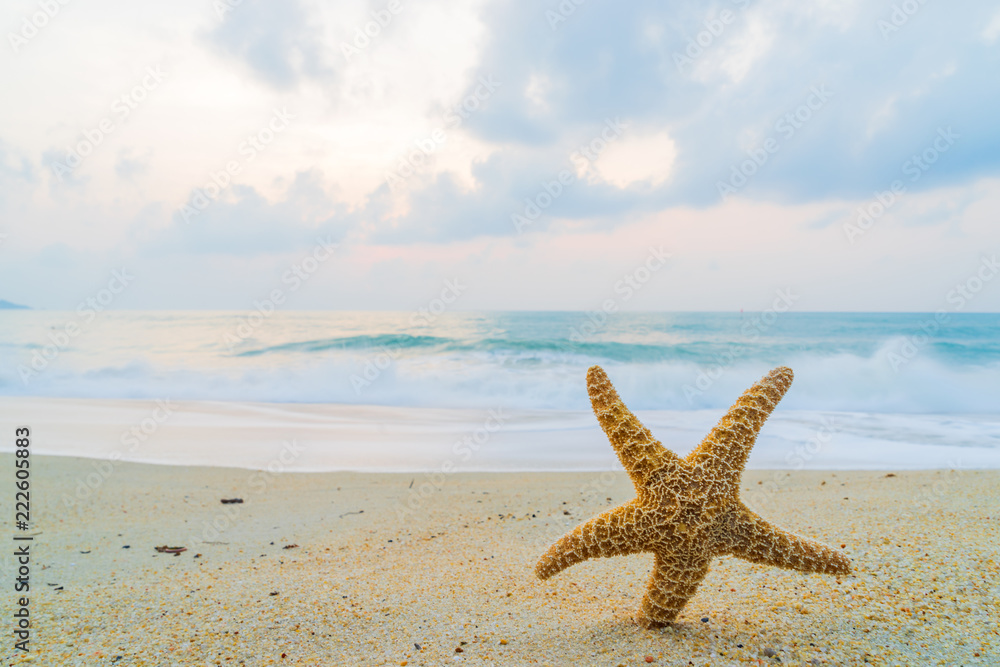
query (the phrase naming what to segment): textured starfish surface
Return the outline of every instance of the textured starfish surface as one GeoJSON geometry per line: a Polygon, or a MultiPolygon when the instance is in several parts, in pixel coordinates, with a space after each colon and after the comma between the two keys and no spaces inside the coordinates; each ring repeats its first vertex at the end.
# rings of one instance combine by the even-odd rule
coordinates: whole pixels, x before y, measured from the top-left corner
{"type": "Polygon", "coordinates": [[[794,373],[785,366],[773,370],[743,394],[693,452],[683,459],[664,447],[625,406],[601,367],[593,366],[587,372],[588,390],[595,414],[634,485],[638,497],[590,520],[558,540],[539,560],[534,572],[544,580],[572,565],[590,558],[653,552],[654,566],[637,620],[644,628],[671,624],[707,574],[712,557],[731,555],[756,563],[809,572],[848,574],[851,566],[845,554],[772,526],[741,503],[738,493],[742,472],[759,430],[791,384],[794,373]]]}

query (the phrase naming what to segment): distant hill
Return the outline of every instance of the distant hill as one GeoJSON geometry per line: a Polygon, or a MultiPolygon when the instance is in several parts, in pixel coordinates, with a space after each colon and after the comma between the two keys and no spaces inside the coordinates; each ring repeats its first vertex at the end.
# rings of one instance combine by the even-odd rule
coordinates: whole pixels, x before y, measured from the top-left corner
{"type": "Polygon", "coordinates": [[[29,309],[29,307],[23,305],[12,303],[8,301],[0,299],[0,309],[29,309]]]}

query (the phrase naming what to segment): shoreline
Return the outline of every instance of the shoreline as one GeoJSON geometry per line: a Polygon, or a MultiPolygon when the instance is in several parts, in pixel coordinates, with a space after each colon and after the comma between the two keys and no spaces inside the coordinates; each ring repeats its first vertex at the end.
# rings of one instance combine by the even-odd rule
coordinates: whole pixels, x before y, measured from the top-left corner
{"type": "MultiPolygon", "coordinates": [[[[39,535],[35,538],[33,630],[35,664],[105,664],[143,665],[274,664],[419,665],[558,664],[639,665],[650,655],[659,664],[746,665],[772,651],[786,664],[989,664],[997,660],[1000,638],[988,619],[998,616],[1000,513],[995,497],[1000,471],[746,471],[740,493],[746,501],[769,489],[756,511],[777,525],[845,550],[854,573],[842,578],[777,570],[726,557],[718,560],[674,628],[642,631],[632,620],[652,562],[647,554],[583,562],[545,583],[533,578],[533,564],[550,542],[579,523],[635,495],[625,473],[453,473],[438,487],[423,490],[418,474],[320,473],[257,474],[246,469],[119,464],[89,497],[67,504],[61,495],[93,470],[93,459],[32,456],[32,509],[39,535]],[[177,557],[154,551],[160,545],[189,547],[177,557]],[[243,504],[220,503],[238,496],[243,504]]],[[[1,559],[4,579],[12,578],[10,557],[1,559]]],[[[13,456],[2,453],[2,469],[13,472],[13,456]]]]}
{"type": "MultiPolygon", "coordinates": [[[[282,470],[309,472],[360,471],[376,473],[433,471],[488,472],[613,471],[619,464],[591,410],[509,410],[501,406],[480,409],[428,408],[338,404],[300,404],[128,399],[87,399],[0,397],[0,434],[24,425],[33,426],[33,449],[40,454],[166,465],[201,465],[258,469],[280,464],[282,470]]],[[[748,469],[879,470],[960,468],[965,469],[1000,469],[1000,414],[913,415],[779,409],[767,421],[748,460],[748,469]]],[[[668,448],[682,456],[696,445],[723,414],[723,410],[639,411],[638,416],[668,448]]],[[[0,452],[13,450],[13,440],[0,438],[0,452]]]]}

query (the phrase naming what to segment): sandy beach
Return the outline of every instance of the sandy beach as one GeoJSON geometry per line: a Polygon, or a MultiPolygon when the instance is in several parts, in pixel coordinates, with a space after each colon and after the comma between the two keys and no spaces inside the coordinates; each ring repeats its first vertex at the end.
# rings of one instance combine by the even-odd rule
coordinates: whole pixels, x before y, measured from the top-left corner
{"type": "MultiPolygon", "coordinates": [[[[588,561],[542,583],[533,577],[533,564],[551,541],[576,524],[634,495],[624,473],[461,473],[434,477],[423,474],[291,473],[119,463],[104,476],[98,460],[35,455],[32,499],[35,536],[31,577],[32,665],[435,665],[442,664],[639,665],[858,664],[990,665],[1000,663],[997,619],[1000,584],[998,471],[802,472],[746,471],[743,494],[763,516],[790,530],[845,549],[855,573],[842,578],[785,571],[720,558],[674,628],[642,631],[633,620],[652,561],[645,555],[588,561]],[[84,499],[72,493],[88,475],[107,477],[84,499]],[[156,552],[162,545],[188,547],[178,556],[156,552]],[[221,499],[242,498],[242,503],[222,504],[221,499]]],[[[15,577],[12,557],[2,562],[6,587],[15,577]]],[[[7,640],[5,665],[20,663],[7,640]]],[[[3,470],[13,471],[12,455],[3,454],[3,470]]],[[[3,512],[10,515],[10,494],[3,494],[3,512]]],[[[6,595],[5,618],[13,604],[6,595]]]]}

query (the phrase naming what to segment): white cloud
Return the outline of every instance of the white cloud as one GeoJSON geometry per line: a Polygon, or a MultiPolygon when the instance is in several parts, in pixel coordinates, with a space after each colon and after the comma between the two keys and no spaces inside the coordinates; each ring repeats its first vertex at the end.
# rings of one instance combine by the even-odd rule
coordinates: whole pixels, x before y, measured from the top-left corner
{"type": "Polygon", "coordinates": [[[997,41],[997,38],[1000,37],[1000,11],[998,11],[992,18],[980,35],[987,43],[992,44],[997,41]]]}
{"type": "Polygon", "coordinates": [[[644,183],[656,188],[668,181],[671,176],[677,156],[676,143],[666,131],[639,134],[626,130],[626,134],[623,138],[611,143],[594,163],[593,168],[600,179],[623,189],[636,184],[644,183]]]}
{"type": "Polygon", "coordinates": [[[724,25],[722,32],[714,38],[698,61],[692,73],[693,78],[702,83],[710,83],[721,77],[725,77],[732,83],[738,83],[744,80],[755,64],[765,56],[773,44],[776,31],[757,13],[736,11],[730,23],[724,25]]]}
{"type": "Polygon", "coordinates": [[[529,78],[524,93],[525,98],[539,111],[547,111],[549,107],[545,97],[551,86],[547,77],[537,73],[533,73],[529,78]]]}
{"type": "MultiPolygon", "coordinates": [[[[732,246],[732,256],[753,266],[758,249],[737,232],[773,239],[783,233],[768,280],[778,282],[786,260],[823,307],[888,307],[921,305],[922,290],[936,291],[944,274],[964,268],[941,256],[932,281],[920,261],[943,245],[951,253],[996,245],[997,200],[919,195],[937,181],[924,180],[848,254],[818,255],[816,238],[845,243],[839,229],[818,225],[799,233],[796,202],[819,202],[809,217],[831,215],[828,197],[859,197],[887,186],[910,150],[920,148],[939,123],[952,124],[965,139],[932,176],[962,189],[977,175],[996,172],[996,160],[977,148],[997,142],[989,119],[998,97],[980,85],[986,73],[978,52],[1000,39],[1000,12],[987,5],[974,18],[934,3],[886,47],[874,24],[886,11],[855,0],[822,0],[809,6],[789,0],[760,0],[745,11],[726,1],[736,18],[681,72],[667,55],[704,27],[706,8],[696,3],[654,11],[605,8],[605,19],[576,21],[551,34],[528,6],[440,0],[410,4],[359,54],[346,61],[339,46],[387,2],[298,0],[305,18],[280,30],[248,9],[266,6],[247,0],[228,15],[243,20],[249,37],[222,51],[204,38],[221,25],[209,2],[191,0],[123,12],[111,0],[95,0],[85,8],[70,3],[21,53],[0,62],[0,72],[17,102],[0,107],[0,211],[4,241],[0,281],[30,283],[36,304],[59,305],[63,288],[142,246],[144,235],[171,226],[176,208],[232,159],[244,165],[233,184],[251,188],[256,198],[237,198],[235,186],[200,223],[233,209],[216,237],[198,243],[232,244],[233,252],[261,253],[298,242],[290,225],[308,230],[326,220],[357,244],[358,257],[392,257],[384,273],[372,270],[364,301],[342,296],[337,306],[406,307],[392,292],[427,265],[436,270],[473,248],[478,260],[460,266],[479,272],[483,307],[588,305],[589,264],[636,245],[667,220],[677,238],[698,234],[696,251],[721,267],[710,278],[721,296],[706,292],[688,301],[656,301],[657,307],[731,307],[722,284],[743,279],[719,253],[720,245],[732,246]],[[774,131],[774,120],[802,103],[807,86],[826,82],[835,99],[762,170],[744,196],[773,197],[774,205],[712,206],[713,181],[774,131]],[[587,181],[565,191],[532,227],[533,235],[507,239],[509,217],[569,163],[565,154],[604,119],[620,114],[635,122],[579,173],[587,181]],[[161,63],[168,77],[80,166],[78,185],[55,187],[43,155],[58,155],[109,114],[112,103],[161,63]],[[478,77],[496,77],[500,92],[454,128],[396,197],[380,197],[387,172],[444,123],[444,114],[474,91],[478,77]],[[252,162],[240,154],[239,145],[283,106],[296,117],[252,162]],[[880,252],[900,257],[890,268],[900,277],[876,298],[864,290],[880,252]],[[78,255],[50,279],[33,266],[54,238],[78,255]],[[318,196],[288,197],[295,174],[316,172],[318,196]],[[641,232],[600,231],[628,224],[655,209],[641,232]],[[376,232],[413,210],[397,239],[376,232]],[[556,273],[566,286],[537,294],[538,281],[556,273]],[[561,250],[593,241],[583,265],[561,250]],[[823,282],[830,274],[852,282],[850,291],[823,282]],[[238,243],[249,228],[260,238],[261,247],[238,243]],[[246,44],[273,45],[275,52],[244,48],[246,44]],[[277,86],[260,71],[284,76],[277,86]],[[411,239],[434,239],[418,248],[411,239]]],[[[145,293],[148,306],[242,304],[259,258],[217,272],[233,286],[207,289],[193,278],[175,287],[175,267],[162,262],[162,293],[145,293]]],[[[346,269],[312,305],[329,305],[333,286],[363,282],[346,269]]],[[[745,301],[763,284],[759,274],[743,286],[745,301]]],[[[191,259],[213,277],[218,268],[194,252],[191,259]]],[[[17,17],[37,8],[36,0],[18,0],[17,17]]]]}
{"type": "Polygon", "coordinates": [[[732,43],[722,50],[723,56],[718,66],[729,78],[734,83],[739,83],[748,75],[754,64],[760,60],[770,49],[774,41],[776,31],[764,21],[761,16],[750,14],[747,18],[746,28],[733,39],[732,43]]]}
{"type": "Polygon", "coordinates": [[[894,93],[889,95],[881,105],[874,109],[868,123],[866,135],[866,140],[870,140],[880,132],[887,128],[897,117],[897,109],[898,95],[894,93]]]}

